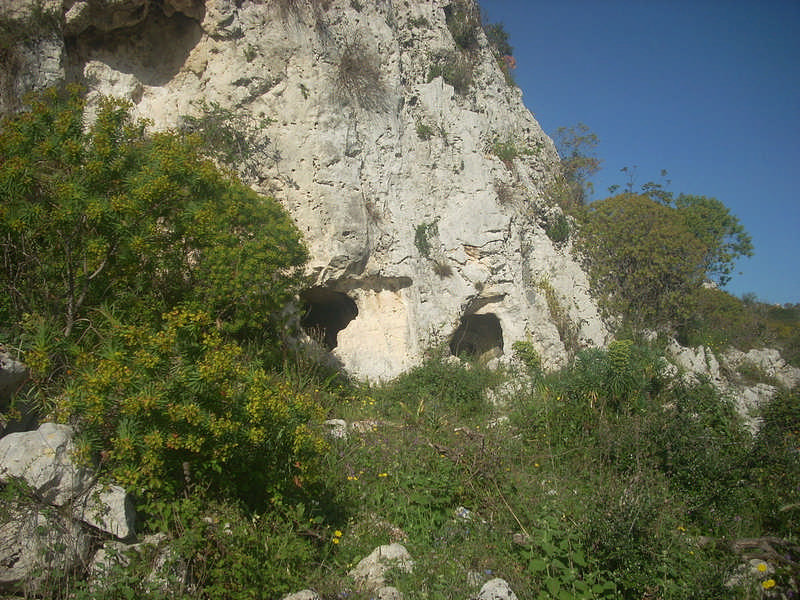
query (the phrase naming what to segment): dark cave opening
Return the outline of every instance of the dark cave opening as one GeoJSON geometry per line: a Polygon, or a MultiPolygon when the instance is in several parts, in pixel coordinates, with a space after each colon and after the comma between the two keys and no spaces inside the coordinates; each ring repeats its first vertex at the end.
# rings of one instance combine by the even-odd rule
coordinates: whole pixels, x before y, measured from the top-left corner
{"type": "Polygon", "coordinates": [[[496,349],[502,354],[503,348],[503,337],[500,322],[496,315],[490,314],[476,314],[466,315],[462,317],[459,325],[450,340],[450,349],[453,356],[466,356],[470,358],[476,358],[491,350],[496,349]]]}
{"type": "Polygon", "coordinates": [[[308,334],[322,344],[330,351],[338,346],[338,333],[345,328],[358,314],[358,309],[355,302],[346,294],[321,287],[315,287],[303,291],[300,296],[305,308],[301,321],[301,325],[308,334]]]}

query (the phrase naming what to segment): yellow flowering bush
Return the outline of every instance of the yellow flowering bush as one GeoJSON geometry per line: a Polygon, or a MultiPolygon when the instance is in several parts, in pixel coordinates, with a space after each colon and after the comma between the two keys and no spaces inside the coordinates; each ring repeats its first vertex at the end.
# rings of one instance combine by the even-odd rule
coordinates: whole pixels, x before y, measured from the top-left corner
{"type": "Polygon", "coordinates": [[[288,493],[300,490],[314,479],[316,461],[326,447],[316,425],[324,418],[324,410],[309,394],[294,391],[288,383],[247,358],[240,345],[224,338],[208,313],[183,306],[165,315],[159,331],[142,326],[117,326],[101,350],[84,360],[80,370],[57,402],[56,412],[62,420],[74,421],[89,439],[111,476],[145,501],[163,495],[174,496],[189,488],[210,490],[260,506],[288,493]]]}

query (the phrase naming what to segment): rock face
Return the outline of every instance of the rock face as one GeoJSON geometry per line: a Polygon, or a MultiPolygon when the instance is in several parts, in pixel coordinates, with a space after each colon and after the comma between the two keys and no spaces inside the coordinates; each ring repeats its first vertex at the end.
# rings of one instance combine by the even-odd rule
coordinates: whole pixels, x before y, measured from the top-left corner
{"type": "MultiPolygon", "coordinates": [[[[507,356],[514,341],[531,340],[548,368],[561,365],[566,353],[553,314],[553,298],[572,324],[581,345],[603,345],[608,335],[588,290],[587,277],[570,255],[569,244],[554,245],[544,230],[561,212],[541,199],[557,157],[552,143],[523,104],[520,90],[508,85],[482,30],[472,51],[460,51],[446,25],[446,15],[456,0],[421,0],[354,3],[347,0],[266,1],[198,0],[83,0],[67,4],[59,21],[34,41],[20,42],[17,54],[36,45],[53,57],[45,66],[23,61],[3,78],[7,111],[20,91],[41,87],[60,77],[86,85],[90,101],[105,93],[130,99],[138,115],[152,119],[156,128],[178,127],[185,115],[198,116],[212,102],[242,125],[269,118],[258,154],[241,160],[243,175],[258,190],[281,200],[300,228],[313,257],[308,268],[314,283],[302,294],[306,329],[357,377],[376,379],[391,377],[419,362],[425,349],[444,344],[455,354],[507,356]]],[[[4,18],[26,19],[24,8],[14,0],[2,0],[4,18]]]]}
{"type": "Polygon", "coordinates": [[[7,591],[37,594],[48,586],[58,585],[58,580],[87,565],[93,538],[99,534],[108,534],[120,540],[134,536],[135,511],[127,493],[121,487],[97,485],[91,472],[77,465],[73,458],[74,449],[72,428],[47,422],[35,431],[8,434],[0,439],[0,486],[16,483],[22,489],[14,501],[0,507],[0,592],[7,591]]]}

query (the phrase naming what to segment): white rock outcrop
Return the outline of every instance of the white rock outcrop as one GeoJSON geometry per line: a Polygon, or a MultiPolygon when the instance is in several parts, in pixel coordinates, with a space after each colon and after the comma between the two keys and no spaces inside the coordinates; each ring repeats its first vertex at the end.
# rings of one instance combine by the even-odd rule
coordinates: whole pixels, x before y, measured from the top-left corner
{"type": "Polygon", "coordinates": [[[212,102],[244,124],[269,119],[259,134],[265,143],[243,174],[258,191],[277,197],[292,214],[310,250],[312,284],[301,299],[309,310],[306,323],[350,372],[362,378],[387,379],[418,363],[427,348],[443,344],[457,354],[508,355],[515,340],[532,341],[547,368],[564,364],[567,353],[552,311],[554,299],[581,346],[603,345],[608,335],[588,290],[587,277],[570,253],[569,242],[556,244],[544,233],[548,221],[561,212],[542,199],[557,159],[553,144],[522,102],[521,90],[508,84],[483,33],[478,31],[478,48],[461,53],[448,30],[444,14],[453,0],[425,0],[353,3],[348,0],[288,3],[220,0],[118,1],[82,0],[66,3],[64,21],[58,66],[45,77],[37,65],[29,65],[9,85],[15,89],[41,87],[57,75],[87,85],[90,104],[102,93],[131,99],[137,113],[161,129],[179,126],[184,115],[198,116],[212,102]],[[455,58],[472,83],[457,90],[433,68],[455,58]],[[505,162],[496,155],[499,143],[516,150],[505,162]]]}
{"type": "Polygon", "coordinates": [[[517,596],[511,589],[508,583],[504,580],[500,578],[495,578],[485,583],[482,587],[477,597],[477,600],[517,600],[517,596]]]}
{"type": "Polygon", "coordinates": [[[46,591],[56,589],[60,579],[86,566],[91,548],[91,539],[87,532],[76,522],[64,517],[55,509],[21,503],[14,503],[3,507],[3,517],[0,523],[0,592],[24,593],[26,597],[34,597],[46,591]]]}
{"type": "Polygon", "coordinates": [[[349,576],[354,579],[358,589],[366,591],[374,591],[384,587],[386,583],[386,573],[391,569],[396,569],[407,573],[412,572],[414,563],[410,555],[404,546],[398,543],[380,546],[358,563],[354,569],[349,572],[349,576]]]}
{"type": "Polygon", "coordinates": [[[36,431],[12,433],[0,438],[0,482],[12,477],[22,479],[42,502],[56,506],[62,506],[88,491],[92,484],[92,473],[87,469],[76,465],[71,458],[74,450],[73,439],[73,431],[69,426],[50,423],[43,423],[36,431]]]}
{"type": "Polygon", "coordinates": [[[22,480],[38,503],[55,507],[69,506],[73,519],[122,539],[133,537],[135,522],[135,509],[127,492],[119,486],[96,483],[94,473],[88,468],[78,465],[74,459],[74,431],[70,426],[44,422],[36,431],[12,433],[0,438],[0,484],[16,479],[22,480]]]}

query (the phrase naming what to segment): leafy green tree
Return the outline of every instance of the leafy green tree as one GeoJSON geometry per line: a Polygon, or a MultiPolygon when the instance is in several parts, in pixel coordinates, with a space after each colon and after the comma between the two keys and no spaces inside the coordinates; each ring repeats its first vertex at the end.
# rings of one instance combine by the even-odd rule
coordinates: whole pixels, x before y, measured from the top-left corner
{"type": "Polygon", "coordinates": [[[0,132],[0,250],[3,256],[0,281],[9,296],[2,308],[2,327],[13,330],[25,314],[42,316],[52,323],[58,323],[64,337],[78,335],[87,328],[91,308],[110,302],[125,321],[157,322],[162,314],[183,303],[201,306],[228,332],[274,330],[273,315],[293,296],[301,280],[301,268],[307,256],[298,232],[285,212],[275,201],[263,198],[200,156],[198,139],[169,132],[147,135],[146,122],[132,119],[127,103],[109,98],[101,100],[95,121],[85,128],[83,100],[78,89],[52,90],[30,100],[29,109],[4,120],[0,132]]]}
{"type": "Polygon", "coordinates": [[[683,321],[688,315],[691,293],[704,281],[707,247],[686,225],[676,209],[657,203],[645,195],[623,194],[591,204],[585,214],[582,235],[583,250],[590,259],[590,273],[593,284],[610,312],[626,315],[636,325],[674,325],[683,321]]]}
{"type": "Polygon", "coordinates": [[[706,276],[723,286],[729,283],[737,258],[753,256],[753,246],[751,238],[739,221],[722,202],[714,198],[681,194],[675,200],[675,205],[689,230],[705,245],[707,249],[703,264],[706,276]]]}

